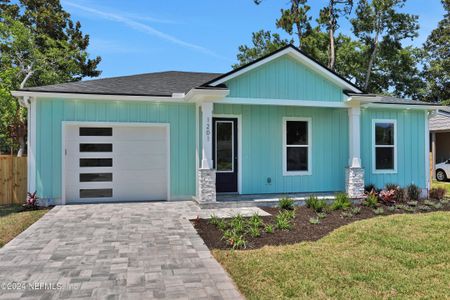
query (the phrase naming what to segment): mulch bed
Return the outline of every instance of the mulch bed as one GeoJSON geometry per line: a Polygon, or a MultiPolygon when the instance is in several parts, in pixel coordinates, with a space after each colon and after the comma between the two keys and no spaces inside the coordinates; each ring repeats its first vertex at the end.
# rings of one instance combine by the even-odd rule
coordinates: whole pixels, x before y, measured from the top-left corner
{"type": "MultiPolygon", "coordinates": [[[[312,217],[316,217],[316,213],[311,209],[304,206],[296,207],[295,218],[293,221],[293,226],[291,230],[281,230],[275,229],[274,233],[270,234],[261,229],[261,236],[254,238],[248,235],[246,238],[247,243],[246,250],[257,249],[267,245],[279,245],[292,244],[304,241],[315,241],[323,237],[332,231],[342,226],[353,222],[378,216],[370,208],[360,205],[355,205],[361,208],[360,213],[351,217],[341,218],[341,210],[330,212],[324,219],[321,219],[321,224],[311,224],[308,220],[312,217]]],[[[209,249],[231,249],[222,239],[223,233],[214,225],[210,224],[208,219],[197,219],[191,221],[197,231],[202,238],[209,249]]],[[[275,215],[279,212],[279,208],[265,207],[260,207],[272,215],[262,217],[265,224],[275,224],[275,215]]],[[[399,210],[392,212],[388,211],[385,206],[382,206],[384,210],[384,215],[407,213],[399,210]]],[[[450,211],[450,205],[446,204],[440,209],[434,209],[431,211],[450,211]]],[[[426,213],[421,210],[414,213],[426,213]]]]}

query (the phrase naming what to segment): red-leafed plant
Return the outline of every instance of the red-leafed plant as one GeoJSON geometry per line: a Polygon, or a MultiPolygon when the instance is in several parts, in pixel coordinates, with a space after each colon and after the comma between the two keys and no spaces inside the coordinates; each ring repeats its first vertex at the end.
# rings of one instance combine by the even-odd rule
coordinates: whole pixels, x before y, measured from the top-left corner
{"type": "Polygon", "coordinates": [[[379,193],[379,197],[382,202],[387,205],[391,205],[395,204],[396,194],[397,191],[395,189],[391,189],[389,190],[383,190],[379,193]]]}
{"type": "Polygon", "coordinates": [[[39,200],[39,196],[38,198],[37,193],[36,191],[32,193],[28,192],[27,195],[26,203],[22,206],[27,209],[37,209],[39,208],[38,204],[39,200]]]}

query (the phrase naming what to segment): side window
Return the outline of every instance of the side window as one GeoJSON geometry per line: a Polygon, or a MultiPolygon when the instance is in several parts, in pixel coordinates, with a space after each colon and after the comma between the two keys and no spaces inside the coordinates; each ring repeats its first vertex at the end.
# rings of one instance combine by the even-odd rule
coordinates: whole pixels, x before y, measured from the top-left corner
{"type": "Polygon", "coordinates": [[[382,173],[385,172],[396,172],[396,120],[373,120],[373,139],[374,143],[373,148],[373,156],[374,172],[382,173]]]}

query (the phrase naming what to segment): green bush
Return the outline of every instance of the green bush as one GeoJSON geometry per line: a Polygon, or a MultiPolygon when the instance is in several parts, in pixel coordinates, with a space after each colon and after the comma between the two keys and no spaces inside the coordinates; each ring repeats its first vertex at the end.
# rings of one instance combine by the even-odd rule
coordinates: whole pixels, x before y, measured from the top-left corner
{"type": "Polygon", "coordinates": [[[265,231],[265,232],[270,234],[274,232],[274,226],[271,224],[267,224],[264,229],[265,231]]]}
{"type": "Polygon", "coordinates": [[[438,200],[442,200],[444,197],[446,193],[446,189],[442,188],[432,188],[429,193],[429,197],[432,199],[438,200]]]}
{"type": "Polygon", "coordinates": [[[319,212],[318,214],[317,212],[317,216],[319,219],[323,219],[328,215],[324,212],[319,212]]]}
{"type": "Polygon", "coordinates": [[[263,225],[263,221],[261,217],[261,216],[257,215],[259,214],[255,212],[250,218],[248,222],[250,226],[255,227],[259,227],[263,225]]]}
{"type": "Polygon", "coordinates": [[[348,197],[349,196],[345,193],[339,193],[335,196],[336,198],[331,205],[331,209],[334,210],[344,209],[347,208],[351,207],[352,204],[348,197]]]}
{"type": "Polygon", "coordinates": [[[390,190],[396,190],[400,187],[396,184],[390,183],[388,183],[385,185],[385,189],[389,191],[390,190]]]}
{"type": "Polygon", "coordinates": [[[326,201],[322,199],[318,199],[316,196],[312,195],[305,201],[305,203],[307,207],[312,209],[316,212],[323,212],[325,209],[327,205],[326,201]]]}
{"type": "Polygon", "coordinates": [[[259,227],[254,226],[250,226],[249,231],[248,231],[250,235],[251,236],[255,238],[255,237],[259,237],[261,234],[259,228],[259,227]]]}
{"type": "Polygon", "coordinates": [[[226,230],[223,235],[222,239],[224,239],[228,245],[232,247],[232,249],[242,249],[246,248],[247,242],[244,237],[244,235],[233,230],[226,230]]]}
{"type": "Polygon", "coordinates": [[[382,207],[378,207],[380,208],[373,209],[374,214],[379,215],[384,214],[384,209],[382,207]]]}
{"type": "Polygon", "coordinates": [[[279,198],[278,207],[281,209],[289,210],[293,210],[294,208],[294,200],[288,197],[284,197],[280,199],[279,198]]]}
{"type": "Polygon", "coordinates": [[[210,224],[217,226],[219,222],[220,219],[214,214],[213,214],[210,216],[209,223],[210,224]]]}
{"type": "Polygon", "coordinates": [[[366,207],[374,208],[378,207],[378,199],[377,195],[373,194],[369,194],[365,200],[364,199],[363,205],[368,206],[366,207]]]}
{"type": "Polygon", "coordinates": [[[281,211],[275,216],[276,226],[277,228],[283,230],[290,230],[292,227],[292,220],[295,216],[293,211],[281,211]]]}
{"type": "Polygon", "coordinates": [[[407,186],[407,191],[408,199],[411,200],[415,201],[419,200],[420,195],[421,193],[421,189],[417,186],[414,184],[410,184],[412,185],[407,186]]]}
{"type": "Polygon", "coordinates": [[[373,184],[369,184],[365,186],[364,189],[367,194],[371,193],[372,191],[376,192],[377,190],[376,186],[373,184]]]}
{"type": "Polygon", "coordinates": [[[229,224],[231,228],[231,230],[237,233],[238,234],[243,234],[245,230],[245,221],[244,217],[240,214],[238,214],[232,218],[229,224]]]}
{"type": "Polygon", "coordinates": [[[317,217],[312,217],[309,219],[309,223],[314,224],[320,224],[320,219],[317,217]]]}

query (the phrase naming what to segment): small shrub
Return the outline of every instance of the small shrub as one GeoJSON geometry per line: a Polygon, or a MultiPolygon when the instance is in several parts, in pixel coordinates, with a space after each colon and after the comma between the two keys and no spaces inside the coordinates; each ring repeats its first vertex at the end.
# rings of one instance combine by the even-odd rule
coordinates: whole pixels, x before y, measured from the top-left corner
{"type": "Polygon", "coordinates": [[[218,229],[222,231],[226,230],[227,226],[227,224],[224,219],[219,219],[219,220],[216,226],[217,226],[218,229]]]}
{"type": "Polygon", "coordinates": [[[442,204],[448,204],[450,201],[449,199],[441,199],[440,202],[442,204]]]}
{"type": "Polygon", "coordinates": [[[401,205],[396,205],[396,208],[399,209],[400,209],[404,211],[414,213],[415,211],[415,207],[409,206],[410,205],[399,204],[401,205]]]}
{"type": "Polygon", "coordinates": [[[360,214],[361,210],[361,208],[359,207],[352,207],[350,210],[350,212],[354,215],[360,214]]]}
{"type": "Polygon", "coordinates": [[[407,191],[408,199],[411,200],[415,201],[419,200],[420,195],[421,193],[421,189],[417,186],[414,184],[410,184],[412,185],[407,186],[407,191]]]}
{"type": "Polygon", "coordinates": [[[396,202],[399,203],[399,202],[401,203],[406,201],[406,190],[404,188],[398,187],[397,189],[394,197],[396,202]]]}
{"type": "Polygon", "coordinates": [[[440,200],[444,199],[446,192],[447,191],[443,188],[432,188],[429,193],[429,196],[431,199],[440,200]]]}
{"type": "Polygon", "coordinates": [[[244,240],[244,235],[236,232],[237,231],[231,230],[226,230],[223,235],[222,239],[224,239],[228,245],[232,247],[232,249],[242,249],[246,248],[247,243],[245,239],[244,240]]]}
{"type": "Polygon", "coordinates": [[[251,226],[248,231],[250,235],[251,236],[255,238],[260,236],[261,234],[259,228],[260,227],[251,226]]]}
{"type": "Polygon", "coordinates": [[[434,207],[435,203],[432,201],[428,200],[424,200],[423,203],[423,205],[430,206],[430,207],[434,207]]]}
{"type": "Polygon", "coordinates": [[[264,229],[266,233],[272,234],[274,231],[274,226],[271,224],[267,224],[264,229]]]}
{"type": "Polygon", "coordinates": [[[444,205],[439,202],[436,203],[434,203],[433,207],[436,209],[441,209],[443,206],[444,205]]]}
{"type": "Polygon", "coordinates": [[[232,218],[229,224],[232,230],[236,232],[237,233],[244,233],[245,229],[245,220],[241,214],[238,214],[232,218]]]}
{"type": "Polygon", "coordinates": [[[391,205],[395,204],[395,199],[396,189],[392,189],[388,190],[383,190],[379,193],[379,197],[383,203],[387,205],[391,205]]]}
{"type": "Polygon", "coordinates": [[[390,212],[394,212],[396,210],[396,206],[394,205],[390,206],[387,206],[387,210],[390,212]]]}
{"type": "Polygon", "coordinates": [[[30,210],[35,210],[39,209],[39,196],[38,198],[37,193],[36,191],[32,193],[28,192],[27,194],[26,203],[22,205],[23,209],[30,210]]]}
{"type": "Polygon", "coordinates": [[[344,193],[338,193],[337,195],[336,193],[336,198],[331,205],[331,209],[334,210],[343,209],[351,207],[352,204],[348,197],[348,195],[344,193]]]}
{"type": "Polygon", "coordinates": [[[354,216],[354,214],[349,210],[345,210],[341,212],[341,215],[340,213],[341,218],[350,218],[354,216]]]}
{"type": "Polygon", "coordinates": [[[418,201],[409,201],[406,203],[410,206],[414,206],[414,207],[418,205],[418,201]]]}
{"type": "Polygon", "coordinates": [[[311,195],[305,202],[305,203],[307,207],[312,209],[316,212],[320,212],[324,211],[327,205],[325,200],[321,199],[319,199],[315,196],[311,195]]]}
{"type": "Polygon", "coordinates": [[[323,219],[328,215],[324,212],[319,212],[318,214],[317,212],[317,216],[319,219],[323,219]]]}
{"type": "Polygon", "coordinates": [[[374,208],[378,207],[378,198],[376,194],[372,193],[370,194],[369,194],[365,200],[364,199],[363,205],[368,206],[366,207],[374,208]]]}
{"type": "Polygon", "coordinates": [[[255,212],[248,221],[250,226],[255,227],[259,227],[263,225],[263,221],[261,217],[261,216],[257,215],[259,214],[255,212]]]}
{"type": "Polygon", "coordinates": [[[364,189],[367,195],[368,194],[372,192],[376,192],[377,190],[375,185],[373,184],[369,184],[365,186],[364,189]]]}
{"type": "Polygon", "coordinates": [[[312,217],[309,219],[309,223],[312,224],[320,224],[320,219],[317,217],[312,217]]]}
{"type": "Polygon", "coordinates": [[[208,222],[208,223],[217,227],[218,224],[220,219],[214,214],[213,213],[210,217],[209,221],[208,222]]]}
{"type": "Polygon", "coordinates": [[[397,190],[399,187],[397,184],[389,183],[388,182],[385,186],[385,189],[388,190],[397,190]]]}
{"type": "Polygon", "coordinates": [[[290,230],[292,227],[292,219],[293,219],[295,215],[294,215],[293,211],[281,211],[275,216],[276,226],[277,228],[283,230],[290,230]]]}
{"type": "Polygon", "coordinates": [[[379,215],[384,214],[384,209],[382,207],[378,207],[380,208],[373,209],[374,214],[379,215]]]}
{"type": "Polygon", "coordinates": [[[290,198],[286,197],[284,197],[280,199],[279,198],[278,207],[281,209],[289,210],[293,210],[294,208],[294,200],[290,198]]]}
{"type": "Polygon", "coordinates": [[[426,205],[418,205],[417,208],[422,211],[430,211],[431,209],[431,207],[426,205]]]}

